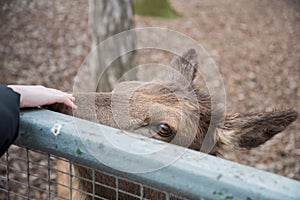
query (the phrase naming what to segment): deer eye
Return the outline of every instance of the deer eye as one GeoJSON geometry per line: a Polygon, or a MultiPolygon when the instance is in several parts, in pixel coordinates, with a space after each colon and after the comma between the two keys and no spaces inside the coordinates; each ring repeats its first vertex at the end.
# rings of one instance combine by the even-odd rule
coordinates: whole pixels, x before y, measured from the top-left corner
{"type": "Polygon", "coordinates": [[[158,128],[158,132],[157,134],[162,137],[169,137],[173,135],[173,131],[171,127],[167,124],[165,123],[161,123],[163,124],[159,124],[158,128]]]}

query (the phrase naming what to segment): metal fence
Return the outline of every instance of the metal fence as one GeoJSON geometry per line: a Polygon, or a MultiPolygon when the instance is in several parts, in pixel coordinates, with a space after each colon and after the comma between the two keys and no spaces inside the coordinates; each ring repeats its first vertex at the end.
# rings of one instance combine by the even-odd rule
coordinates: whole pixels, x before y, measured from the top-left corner
{"type": "Polygon", "coordinates": [[[83,177],[76,176],[72,171],[72,166],[74,165],[71,161],[41,152],[29,150],[26,148],[21,148],[14,146],[1,158],[0,169],[0,199],[71,199],[75,191],[85,194],[92,197],[91,199],[184,199],[167,192],[162,191],[125,178],[84,166],[80,165],[80,166],[90,170],[92,174],[97,174],[110,180],[110,184],[103,182],[99,182],[87,179],[83,177]],[[94,184],[95,188],[100,187],[108,193],[104,196],[99,196],[96,194],[90,193],[77,187],[70,186],[73,178],[78,178],[83,180],[88,183],[94,184]],[[70,169],[65,171],[57,168],[56,164],[58,160],[65,163],[68,167],[70,169]],[[68,196],[62,196],[56,192],[58,187],[60,187],[68,191],[68,196]],[[64,175],[68,177],[69,183],[62,182],[56,177],[64,175]],[[137,189],[135,192],[128,190],[128,187],[123,187],[129,184],[137,189]]]}
{"type": "Polygon", "coordinates": [[[74,194],[78,191],[89,196],[93,199],[214,199],[243,199],[247,200],[256,199],[300,199],[300,182],[256,169],[190,150],[185,150],[180,158],[162,169],[146,173],[131,173],[120,171],[105,165],[99,161],[88,151],[83,143],[87,141],[101,148],[100,155],[111,157],[110,162],[116,165],[125,165],[130,167],[155,165],[160,163],[174,152],[182,151],[181,147],[170,145],[170,155],[163,155],[159,158],[153,158],[141,155],[139,158],[140,162],[135,162],[136,155],[120,151],[116,154],[111,154],[117,151],[114,146],[105,140],[103,135],[98,132],[99,128],[116,140],[121,140],[128,145],[129,152],[135,152],[146,146],[154,148],[160,146],[161,142],[146,138],[134,138],[143,142],[136,145],[130,145],[132,138],[125,134],[120,134],[120,130],[107,127],[91,122],[79,119],[75,122],[73,117],[45,110],[28,110],[21,113],[20,135],[15,144],[21,147],[14,146],[1,158],[0,167],[0,199],[72,199],[74,194]],[[85,169],[89,176],[80,177],[74,173],[75,165],[85,169]],[[86,134],[78,136],[78,123],[83,127],[86,134]],[[79,179],[86,187],[80,187],[73,182],[79,179]],[[64,163],[65,169],[57,168],[57,162],[64,163]],[[57,193],[58,188],[67,194],[57,193]],[[95,193],[100,190],[105,192],[100,195],[95,193]],[[87,187],[92,188],[88,192],[87,187]]]}

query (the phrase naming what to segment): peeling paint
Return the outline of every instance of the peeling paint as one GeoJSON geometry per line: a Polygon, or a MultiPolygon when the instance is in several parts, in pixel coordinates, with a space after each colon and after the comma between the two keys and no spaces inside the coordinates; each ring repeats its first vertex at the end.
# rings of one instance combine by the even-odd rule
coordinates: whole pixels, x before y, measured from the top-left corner
{"type": "Polygon", "coordinates": [[[77,152],[77,154],[81,155],[83,152],[78,148],[76,152],[77,152]]]}
{"type": "Polygon", "coordinates": [[[102,143],[99,143],[98,148],[102,150],[103,150],[104,146],[102,143]]]}
{"type": "Polygon", "coordinates": [[[51,131],[54,135],[55,136],[59,135],[61,130],[62,126],[61,124],[54,124],[54,125],[51,129],[51,131]]]}

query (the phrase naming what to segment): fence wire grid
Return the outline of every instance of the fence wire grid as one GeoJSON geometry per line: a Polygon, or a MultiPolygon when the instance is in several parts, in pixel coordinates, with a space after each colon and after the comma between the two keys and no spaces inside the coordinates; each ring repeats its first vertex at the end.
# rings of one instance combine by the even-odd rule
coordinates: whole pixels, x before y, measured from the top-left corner
{"type": "Polygon", "coordinates": [[[70,161],[50,154],[19,147],[14,145],[1,157],[0,164],[0,199],[10,199],[14,200],[25,199],[63,199],[72,199],[75,192],[85,194],[92,199],[126,199],[130,200],[163,199],[169,200],[185,199],[169,193],[127,179],[123,177],[118,176],[73,163],[70,161]],[[81,177],[75,175],[74,170],[74,165],[79,166],[86,170],[91,178],[81,177]],[[75,179],[79,180],[87,186],[90,184],[92,188],[92,192],[83,191],[78,185],[74,184],[75,179]],[[64,170],[58,169],[57,162],[59,162],[65,166],[64,170]],[[101,181],[96,181],[94,176],[101,177],[101,181]],[[58,187],[63,192],[58,195],[58,187]],[[98,196],[96,191],[101,191],[102,194],[98,196]],[[64,181],[59,180],[64,179],[64,181]]]}

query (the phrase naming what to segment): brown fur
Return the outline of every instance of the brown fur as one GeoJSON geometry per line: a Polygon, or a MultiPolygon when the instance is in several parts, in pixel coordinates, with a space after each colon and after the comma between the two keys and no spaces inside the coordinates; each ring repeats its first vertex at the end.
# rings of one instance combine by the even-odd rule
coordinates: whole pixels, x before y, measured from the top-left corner
{"type": "MultiPolygon", "coordinates": [[[[144,82],[124,82],[117,86],[112,93],[82,93],[74,94],[79,108],[74,114],[77,117],[101,123],[102,124],[144,135],[150,137],[190,148],[199,151],[211,121],[211,103],[209,95],[205,94],[201,91],[201,86],[197,81],[197,58],[195,50],[191,49],[181,56],[175,56],[170,65],[184,77],[185,81],[181,81],[180,77],[170,71],[169,77],[164,80],[158,80],[154,82],[142,83],[144,82]],[[170,137],[163,137],[157,134],[159,123],[166,123],[173,129],[174,135],[170,137]],[[117,113],[114,113],[113,107],[117,107],[117,113]]],[[[297,112],[292,110],[276,110],[268,113],[236,114],[226,116],[224,124],[214,123],[214,139],[216,144],[210,153],[214,155],[222,155],[226,149],[241,148],[249,149],[259,146],[281,131],[297,118],[297,112]]],[[[72,186],[91,193],[92,191],[91,184],[73,177],[72,186]]],[[[83,167],[75,166],[74,171],[76,176],[80,176],[91,180],[91,174],[89,170],[83,167]]],[[[115,195],[110,191],[102,188],[96,188],[96,194],[110,198],[115,195]]],[[[95,176],[96,181],[110,184],[114,181],[97,172],[95,176]]],[[[79,192],[74,192],[73,199],[92,199],[89,197],[79,192]]],[[[69,167],[62,161],[58,161],[57,169],[69,171],[69,167]]],[[[69,192],[65,189],[59,186],[58,191],[59,195],[69,198],[69,192]]],[[[58,176],[58,180],[68,185],[70,178],[62,174],[58,176]]],[[[125,182],[125,188],[130,189],[136,193],[140,190],[125,182]]],[[[58,110],[71,115],[71,110],[66,109],[61,106],[58,110]]],[[[155,199],[153,192],[152,199],[155,199]]]]}

